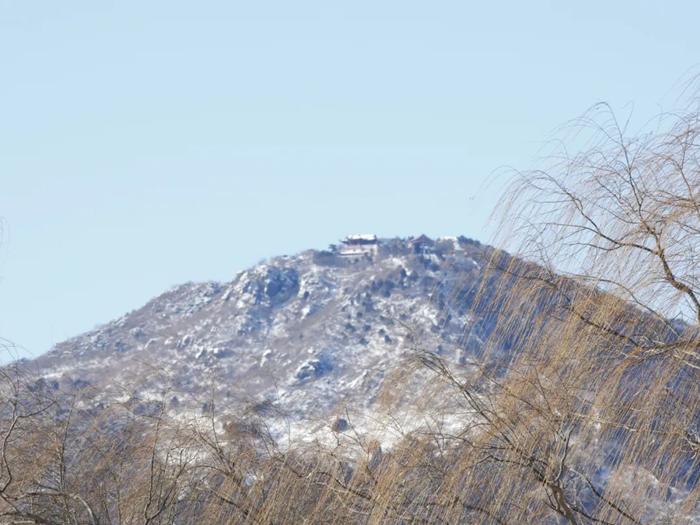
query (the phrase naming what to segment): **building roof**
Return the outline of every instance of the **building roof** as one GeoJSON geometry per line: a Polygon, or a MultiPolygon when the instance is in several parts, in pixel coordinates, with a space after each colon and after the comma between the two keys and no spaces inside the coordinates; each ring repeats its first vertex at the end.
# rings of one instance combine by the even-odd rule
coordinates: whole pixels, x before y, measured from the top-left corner
{"type": "Polygon", "coordinates": [[[342,242],[347,244],[364,243],[377,243],[377,236],[374,234],[354,234],[352,235],[348,235],[342,242]]]}
{"type": "Polygon", "coordinates": [[[424,234],[421,234],[419,237],[415,238],[410,241],[413,244],[432,244],[434,241],[430,238],[424,234]]]}

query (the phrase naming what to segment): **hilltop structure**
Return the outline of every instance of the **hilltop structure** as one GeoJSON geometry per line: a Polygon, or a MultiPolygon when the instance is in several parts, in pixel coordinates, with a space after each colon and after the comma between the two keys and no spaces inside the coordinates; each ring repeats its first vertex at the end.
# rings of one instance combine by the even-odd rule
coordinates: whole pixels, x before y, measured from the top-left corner
{"type": "Polygon", "coordinates": [[[342,246],[340,248],[339,255],[351,257],[356,256],[373,255],[377,253],[378,239],[375,234],[355,234],[353,235],[349,235],[341,241],[342,246]]]}

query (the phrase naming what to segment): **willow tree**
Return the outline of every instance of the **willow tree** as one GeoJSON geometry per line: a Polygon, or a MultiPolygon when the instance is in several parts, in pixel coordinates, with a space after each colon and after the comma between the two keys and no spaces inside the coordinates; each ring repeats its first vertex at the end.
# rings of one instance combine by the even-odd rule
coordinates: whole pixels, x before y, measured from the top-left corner
{"type": "MultiPolygon", "coordinates": [[[[569,522],[637,523],[692,522],[700,513],[700,286],[700,118],[695,100],[683,111],[660,116],[653,131],[631,134],[627,123],[621,124],[607,105],[599,105],[577,121],[576,144],[586,146],[575,155],[562,148],[545,169],[517,174],[504,204],[501,244],[516,252],[520,260],[497,254],[492,265],[502,308],[495,340],[517,334],[513,360],[506,373],[480,378],[490,380],[494,388],[474,394],[470,403],[487,430],[477,433],[464,455],[466,462],[492,463],[493,470],[479,472],[482,484],[497,480],[480,502],[498,515],[516,520],[550,511],[569,522]]],[[[466,393],[471,390],[433,360],[433,366],[466,393]]]]}

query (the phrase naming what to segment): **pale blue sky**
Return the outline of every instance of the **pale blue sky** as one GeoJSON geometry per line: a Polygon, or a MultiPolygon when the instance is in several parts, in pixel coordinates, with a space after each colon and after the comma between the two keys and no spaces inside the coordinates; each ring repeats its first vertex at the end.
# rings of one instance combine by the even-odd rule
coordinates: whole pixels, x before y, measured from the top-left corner
{"type": "Polygon", "coordinates": [[[621,109],[632,101],[640,121],[659,111],[676,85],[700,61],[700,5],[696,2],[574,2],[312,1],[0,0],[0,215],[5,219],[0,253],[0,335],[22,346],[21,355],[38,355],[57,342],[131,310],[171,286],[189,280],[226,279],[264,257],[325,246],[348,233],[466,235],[488,241],[484,223],[501,189],[492,172],[505,164],[527,169],[555,128],[602,99],[621,109]]]}

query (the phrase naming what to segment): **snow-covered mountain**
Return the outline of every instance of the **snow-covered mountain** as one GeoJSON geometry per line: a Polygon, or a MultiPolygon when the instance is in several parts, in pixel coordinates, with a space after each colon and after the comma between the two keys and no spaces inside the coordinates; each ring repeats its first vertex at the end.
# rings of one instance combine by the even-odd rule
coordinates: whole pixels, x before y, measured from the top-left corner
{"type": "Polygon", "coordinates": [[[444,404],[442,414],[449,414],[448,397],[430,389],[434,383],[429,373],[407,374],[417,349],[436,351],[455,364],[465,364],[493,327],[470,307],[486,262],[493,249],[463,237],[432,240],[424,236],[407,239],[377,239],[372,236],[351,236],[339,247],[273,258],[235,276],[231,282],[188,283],[171,289],[140,308],[94,330],[60,344],[28,365],[39,378],[37,386],[65,393],[80,391],[82,402],[96,405],[122,402],[141,412],[164,407],[174,417],[196,417],[213,409],[218,415],[263,416],[275,436],[314,436],[351,427],[386,429],[389,413],[393,425],[414,428],[420,424],[421,403],[444,404]]]}
{"type": "MultiPolygon", "coordinates": [[[[251,443],[259,457],[292,458],[312,450],[324,453],[306,458],[331,457],[339,464],[340,484],[350,481],[355,463],[371,470],[409,458],[422,494],[427,471],[440,472],[456,457],[458,477],[471,468],[472,498],[480,495],[482,481],[494,474],[533,491],[543,488],[541,465],[555,465],[568,497],[591,515],[600,504],[617,510],[599,495],[619,490],[633,495],[639,483],[647,484],[637,523],[697,522],[696,423],[688,419],[679,437],[671,483],[665,488],[664,472],[653,471],[637,456],[628,464],[617,462],[639,435],[633,426],[601,426],[601,409],[589,403],[593,392],[579,386],[576,370],[563,377],[577,380],[560,397],[551,394],[556,371],[547,364],[547,344],[537,345],[537,383],[522,380],[523,390],[512,390],[531,368],[508,368],[516,357],[528,357],[520,337],[538,337],[533,310],[554,321],[563,296],[546,293],[521,297],[510,270],[540,268],[509,256],[495,257],[494,249],[465,238],[378,239],[372,235],[356,235],[327,250],[273,258],[235,276],[229,283],[190,283],[178,286],[112,322],[60,344],[45,355],[22,364],[23,385],[36,394],[23,401],[29,411],[39,407],[49,430],[37,433],[40,441],[51,438],[55,420],[71,429],[71,459],[81,466],[88,455],[105,449],[93,445],[92,436],[118,454],[123,441],[145,439],[165,418],[172,450],[186,450],[191,436],[221,436],[233,452],[240,443],[251,443]],[[431,361],[422,351],[438,354],[456,380],[450,386],[427,368],[431,361]],[[491,424],[505,428],[472,447],[467,439],[491,424]],[[463,402],[455,385],[468,384],[471,402],[463,402]],[[527,454],[528,463],[500,459],[503,450],[517,459],[527,454]],[[417,455],[402,455],[412,446],[423,447],[417,455]],[[508,262],[507,273],[490,272],[508,262]],[[495,425],[486,415],[500,410],[495,425]],[[173,441],[184,428],[184,442],[173,441]],[[564,452],[550,455],[564,441],[564,452]],[[516,464],[517,474],[506,469],[516,464]]],[[[617,388],[616,404],[627,405],[658,378],[660,363],[649,361],[629,364],[617,388]]],[[[614,363],[605,344],[582,353],[600,365],[583,371],[587,379],[614,363]]],[[[669,408],[656,411],[654,423],[677,410],[676,395],[661,399],[669,408]]],[[[268,482],[250,466],[242,485],[268,482]]],[[[681,383],[680,375],[661,381],[665,391],[681,383]]],[[[447,484],[438,476],[434,490],[440,493],[447,484]]],[[[555,364],[570,363],[573,354],[563,354],[555,364]]],[[[640,441],[654,455],[655,441],[640,441]]],[[[195,447],[192,457],[200,457],[203,450],[195,447]]]]}

